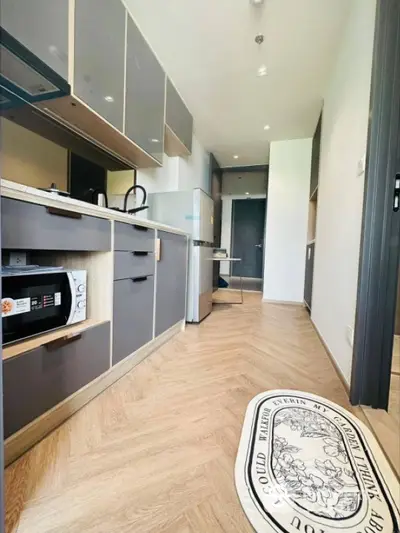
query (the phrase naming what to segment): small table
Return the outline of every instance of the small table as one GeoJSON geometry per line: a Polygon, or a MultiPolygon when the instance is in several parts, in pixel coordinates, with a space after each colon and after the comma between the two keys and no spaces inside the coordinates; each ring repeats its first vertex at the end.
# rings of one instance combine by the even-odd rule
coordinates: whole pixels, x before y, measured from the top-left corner
{"type": "MultiPolygon", "coordinates": [[[[243,304],[243,286],[242,277],[242,273],[240,270],[240,292],[241,300],[238,302],[215,301],[213,301],[213,304],[243,304]]],[[[223,257],[214,257],[210,260],[215,261],[217,261],[222,262],[220,261],[233,262],[241,262],[242,260],[241,258],[223,257]]]]}

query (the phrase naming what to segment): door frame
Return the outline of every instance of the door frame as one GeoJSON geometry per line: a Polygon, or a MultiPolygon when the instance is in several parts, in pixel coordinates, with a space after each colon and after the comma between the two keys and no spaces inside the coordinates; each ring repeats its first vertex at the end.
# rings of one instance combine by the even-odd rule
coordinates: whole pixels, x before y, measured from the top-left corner
{"type": "Polygon", "coordinates": [[[387,410],[388,404],[396,303],[399,260],[400,211],[393,212],[396,173],[400,172],[400,3],[396,0],[377,0],[377,10],[374,49],[366,173],[365,178],[364,204],[358,286],[350,398],[352,405],[362,404],[387,410]]]}
{"type": "MultiPolygon", "coordinates": [[[[235,213],[234,204],[235,200],[265,200],[265,214],[264,221],[263,238],[262,261],[262,278],[250,278],[253,279],[263,279],[264,274],[265,246],[266,223],[267,211],[267,194],[256,194],[252,195],[233,195],[232,199],[231,220],[231,230],[229,256],[233,257],[234,231],[234,211],[235,213]]],[[[232,274],[233,268],[233,264],[231,261],[229,264],[229,277],[233,277],[232,274]]]]}

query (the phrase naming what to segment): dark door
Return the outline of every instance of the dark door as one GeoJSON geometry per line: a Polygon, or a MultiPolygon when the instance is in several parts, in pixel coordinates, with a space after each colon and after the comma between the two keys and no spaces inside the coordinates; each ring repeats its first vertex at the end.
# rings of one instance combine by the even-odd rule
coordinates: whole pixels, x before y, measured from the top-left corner
{"type": "Polygon", "coordinates": [[[90,189],[99,189],[106,190],[106,180],[107,170],[103,167],[92,162],[74,153],[70,153],[70,168],[69,173],[70,191],[71,197],[80,200],[91,202],[91,196],[90,189]]]}
{"type": "Polygon", "coordinates": [[[350,398],[352,403],[387,409],[388,405],[391,369],[399,268],[400,236],[400,98],[400,3],[387,0],[378,0],[377,4],[370,118],[364,196],[363,229],[362,235],[353,357],[350,398]]]}
{"type": "Polygon", "coordinates": [[[265,199],[250,199],[246,200],[234,200],[232,212],[232,257],[237,258],[241,258],[241,262],[233,263],[232,270],[232,275],[255,278],[262,278],[263,268],[263,256],[265,213],[265,209],[266,203],[265,199]]]}

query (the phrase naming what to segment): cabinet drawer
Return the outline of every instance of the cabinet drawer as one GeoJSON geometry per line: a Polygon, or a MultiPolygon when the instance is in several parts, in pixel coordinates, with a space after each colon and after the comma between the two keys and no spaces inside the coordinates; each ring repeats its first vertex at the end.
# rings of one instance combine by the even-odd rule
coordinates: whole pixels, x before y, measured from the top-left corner
{"type": "Polygon", "coordinates": [[[114,284],[114,304],[113,327],[113,355],[112,360],[114,365],[122,360],[153,339],[153,314],[154,292],[154,276],[148,276],[141,280],[135,282],[130,279],[116,281],[114,284]]]}
{"type": "Polygon", "coordinates": [[[44,206],[7,198],[2,198],[1,202],[2,248],[7,249],[23,249],[93,251],[107,251],[111,249],[111,226],[108,220],[85,215],[75,214],[76,218],[71,218],[70,212],[44,206]]]}
{"type": "Polygon", "coordinates": [[[110,322],[85,330],[81,335],[66,340],[64,346],[59,340],[11,359],[5,360],[3,365],[4,407],[4,427],[5,439],[89,383],[109,369],[110,322]]]}
{"type": "Polygon", "coordinates": [[[117,251],[145,251],[154,252],[155,244],[155,230],[147,227],[136,224],[129,224],[116,222],[115,225],[115,240],[114,249],[117,251]]]}
{"type": "Polygon", "coordinates": [[[154,253],[150,252],[141,252],[138,251],[134,252],[115,252],[114,257],[114,279],[117,280],[142,276],[153,275],[155,268],[155,260],[154,253]]]}

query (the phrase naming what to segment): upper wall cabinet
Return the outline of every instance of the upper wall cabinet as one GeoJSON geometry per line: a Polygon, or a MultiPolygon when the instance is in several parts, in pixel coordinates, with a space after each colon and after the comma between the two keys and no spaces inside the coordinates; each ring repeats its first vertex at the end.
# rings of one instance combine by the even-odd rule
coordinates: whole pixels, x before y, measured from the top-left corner
{"type": "Polygon", "coordinates": [[[74,78],[74,94],[123,133],[124,82],[126,10],[120,0],[109,0],[101,2],[97,0],[75,0],[75,31],[74,78]]]}
{"type": "Polygon", "coordinates": [[[147,152],[161,162],[163,153],[164,135],[165,82],[165,74],[154,54],[132,19],[128,15],[127,41],[126,90],[126,135],[147,152]]]}
{"type": "Polygon", "coordinates": [[[21,0],[0,0],[0,23],[3,28],[29,50],[67,81],[68,75],[68,16],[69,4],[68,0],[37,0],[33,1],[21,0]]]}
{"type": "MultiPolygon", "coordinates": [[[[165,97],[165,74],[133,22],[121,0],[1,0],[2,25],[12,38],[2,31],[0,37],[4,41],[8,39],[16,49],[21,50],[21,44],[26,47],[23,68],[19,56],[12,66],[15,75],[14,86],[18,87],[28,76],[30,87],[39,88],[39,97],[30,99],[23,96],[18,100],[18,107],[3,106],[1,114],[47,138],[55,137],[54,141],[71,150],[85,156],[88,144],[93,154],[100,154],[99,163],[111,170],[121,170],[161,166],[163,150],[165,97]],[[50,72],[66,84],[59,90],[44,94],[33,73],[36,62],[41,64],[44,89],[52,84],[51,76],[43,80],[50,72]],[[69,133],[63,136],[54,134],[55,130],[69,133]],[[77,140],[84,148],[77,150],[77,140]],[[34,107],[25,105],[28,100],[34,107]]],[[[11,68],[0,68],[5,77],[11,68]]]]}
{"type": "Polygon", "coordinates": [[[193,122],[193,118],[171,81],[167,78],[166,105],[165,148],[165,152],[170,156],[183,156],[191,154],[192,148],[193,122]]]}

